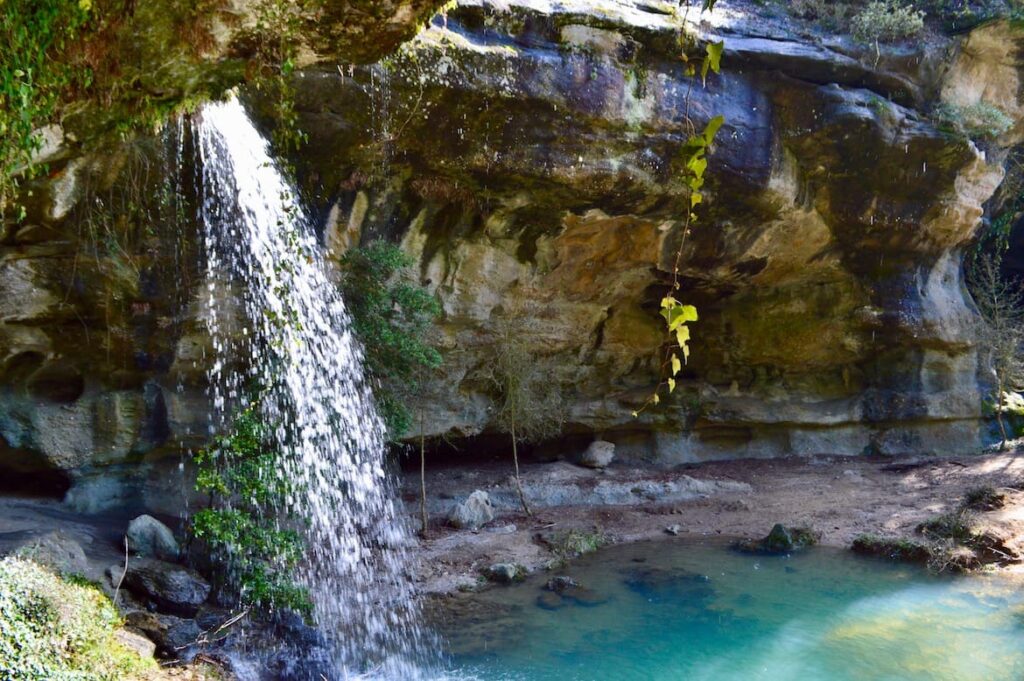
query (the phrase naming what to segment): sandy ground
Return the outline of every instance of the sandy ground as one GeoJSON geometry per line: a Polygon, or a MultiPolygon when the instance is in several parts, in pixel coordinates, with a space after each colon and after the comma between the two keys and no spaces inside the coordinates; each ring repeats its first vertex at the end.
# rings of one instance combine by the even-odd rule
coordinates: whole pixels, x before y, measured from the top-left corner
{"type": "MultiPolygon", "coordinates": [[[[654,501],[630,506],[576,506],[536,509],[532,518],[520,513],[504,512],[479,531],[455,530],[434,513],[428,538],[420,542],[417,578],[426,592],[438,595],[480,586],[480,571],[495,563],[517,563],[532,571],[547,568],[556,557],[544,544],[543,535],[574,530],[601,534],[613,543],[692,536],[763,537],[777,521],[792,526],[810,526],[821,534],[821,544],[847,548],[856,536],[866,533],[892,537],[914,538],[916,525],[926,519],[956,508],[967,491],[984,485],[1003,489],[1024,483],[1024,455],[986,454],[953,458],[908,460],[826,457],[804,459],[744,460],[701,464],[669,470],[637,469],[615,473],[615,463],[606,475],[631,475],[642,481],[687,476],[705,481],[719,480],[749,483],[750,491],[717,493],[669,504],[654,501]],[[677,526],[678,536],[665,531],[670,526],[677,526]]],[[[461,487],[465,495],[474,488],[499,490],[507,486],[508,469],[497,464],[477,469],[469,480],[450,480],[443,471],[431,471],[428,488],[447,484],[447,491],[461,487]]],[[[1002,509],[985,515],[989,521],[1011,526],[1015,535],[1024,535],[1024,492],[1006,489],[1008,504],[1002,509]]],[[[530,464],[523,469],[524,483],[545,478],[554,464],[530,464]]],[[[410,475],[403,486],[407,502],[419,480],[410,475]]]]}

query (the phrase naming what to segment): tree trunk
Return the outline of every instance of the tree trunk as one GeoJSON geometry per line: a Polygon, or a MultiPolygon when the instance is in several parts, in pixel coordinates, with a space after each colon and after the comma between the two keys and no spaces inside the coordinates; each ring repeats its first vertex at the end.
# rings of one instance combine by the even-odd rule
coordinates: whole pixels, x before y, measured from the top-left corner
{"type": "Polygon", "coordinates": [[[523,508],[528,517],[533,515],[527,503],[520,479],[516,433],[514,423],[510,429],[512,438],[515,480],[519,497],[523,508]]]}
{"type": "Polygon", "coordinates": [[[421,498],[420,503],[421,525],[421,536],[426,538],[428,534],[428,518],[426,502],[425,452],[424,418],[422,408],[420,411],[420,465],[421,498]]]}
{"type": "Polygon", "coordinates": [[[1003,417],[1003,383],[1001,377],[997,379],[997,399],[996,414],[1002,440],[1000,444],[999,451],[1005,451],[1008,439],[1003,417]]]}

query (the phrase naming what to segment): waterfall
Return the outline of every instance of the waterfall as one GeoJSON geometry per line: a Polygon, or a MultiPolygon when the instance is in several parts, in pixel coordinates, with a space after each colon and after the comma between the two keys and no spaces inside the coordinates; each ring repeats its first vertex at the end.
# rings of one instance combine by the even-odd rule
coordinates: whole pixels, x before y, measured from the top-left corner
{"type": "Polygon", "coordinates": [[[418,679],[423,655],[434,647],[418,625],[419,615],[405,568],[409,534],[394,500],[394,485],[386,471],[384,431],[362,372],[362,359],[342,299],[295,192],[269,154],[269,147],[237,99],[205,105],[193,121],[194,140],[201,162],[201,213],[207,265],[206,301],[215,354],[209,374],[216,424],[223,429],[230,420],[230,410],[253,381],[266,391],[260,401],[264,419],[275,427],[275,440],[282,452],[280,471],[294,491],[279,510],[301,519],[308,554],[297,579],[310,591],[317,624],[334,643],[339,675],[346,677],[372,668],[376,677],[418,679]],[[243,358],[245,371],[231,369],[243,358]]]}

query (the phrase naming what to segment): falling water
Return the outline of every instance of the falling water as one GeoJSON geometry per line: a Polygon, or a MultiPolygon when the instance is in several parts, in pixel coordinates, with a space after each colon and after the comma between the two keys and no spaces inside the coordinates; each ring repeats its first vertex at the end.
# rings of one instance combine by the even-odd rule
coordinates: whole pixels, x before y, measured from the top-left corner
{"type": "Polygon", "coordinates": [[[282,510],[304,521],[307,556],[298,577],[312,595],[317,623],[335,644],[339,677],[373,669],[375,677],[418,678],[424,650],[432,649],[418,625],[418,613],[405,571],[405,548],[409,536],[393,500],[393,486],[385,469],[383,430],[362,374],[360,349],[353,338],[345,307],[291,186],[269,155],[268,144],[254,126],[240,102],[234,99],[204,106],[194,121],[194,134],[201,161],[202,213],[207,266],[209,318],[216,353],[210,375],[214,406],[221,428],[230,420],[230,409],[243,396],[246,384],[256,383],[266,391],[260,402],[267,423],[275,424],[275,438],[283,453],[281,471],[294,491],[282,510]],[[243,357],[248,371],[230,370],[243,357]]]}

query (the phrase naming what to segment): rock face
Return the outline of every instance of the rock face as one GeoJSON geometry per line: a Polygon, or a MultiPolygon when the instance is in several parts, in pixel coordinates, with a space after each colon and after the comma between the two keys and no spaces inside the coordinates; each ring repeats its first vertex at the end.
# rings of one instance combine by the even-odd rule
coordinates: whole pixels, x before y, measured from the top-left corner
{"type": "MultiPolygon", "coordinates": [[[[566,396],[569,432],[613,442],[619,460],[638,457],[666,464],[751,456],[962,451],[982,440],[982,389],[960,256],[988,209],[1000,206],[1004,162],[1021,139],[1019,36],[998,21],[953,39],[930,35],[919,44],[870,50],[773,16],[754,4],[726,1],[686,29],[700,41],[726,39],[724,69],[703,87],[686,77],[678,56],[682,20],[662,3],[616,0],[607,3],[464,0],[385,63],[339,70],[336,53],[311,46],[294,81],[299,122],[311,139],[294,160],[305,199],[332,248],[384,237],[402,244],[445,310],[435,340],[444,353],[444,370],[423,388],[427,431],[456,438],[490,432],[494,413],[486,370],[499,324],[511,323],[566,396]],[[699,219],[682,246],[680,298],[699,309],[690,359],[673,394],[635,420],[631,415],[658,383],[664,335],[657,302],[668,289],[689,208],[677,156],[691,129],[718,113],[727,119],[712,153],[699,219]],[[1016,126],[995,140],[975,141],[939,130],[928,113],[942,100],[962,107],[985,100],[1005,110],[1016,126]]],[[[194,176],[178,140],[142,140],[90,153],[75,148],[53,154],[50,175],[34,184],[26,222],[0,226],[0,467],[11,481],[52,479],[77,509],[93,511],[134,504],[172,512],[183,487],[177,468],[182,449],[202,446],[209,427],[204,375],[211,358],[197,232],[186,211],[194,176]],[[111,211],[113,205],[143,206],[143,218],[111,211]]],[[[343,10],[360,2],[325,3],[327,42],[367,38],[345,61],[369,61],[407,36],[432,2],[366,3],[368,15],[343,10]]],[[[268,127],[270,106],[256,94],[249,100],[268,127]]]]}
{"type": "MultiPolygon", "coordinates": [[[[298,110],[312,142],[297,162],[312,195],[335,197],[321,205],[329,234],[396,239],[419,260],[421,276],[445,306],[438,342],[445,351],[444,376],[431,385],[424,403],[432,431],[455,436],[487,432],[492,412],[483,373],[498,324],[511,322],[569,396],[571,429],[599,432],[625,455],[672,463],[742,456],[960,451],[980,443],[981,392],[960,259],[1005,174],[1001,162],[1018,138],[1014,130],[984,143],[938,130],[929,112],[941,100],[960,106],[983,101],[1019,74],[1018,38],[992,25],[957,41],[930,34],[921,44],[875,52],[768,15],[741,1],[701,18],[700,39],[726,39],[723,73],[702,87],[686,78],[678,61],[679,18],[650,4],[625,0],[595,9],[583,3],[462,3],[384,67],[342,75],[335,69],[309,70],[302,76],[298,110]],[[700,311],[685,377],[671,397],[634,420],[630,415],[657,384],[664,335],[656,304],[670,281],[689,206],[678,168],[678,150],[688,134],[687,111],[698,128],[715,113],[727,119],[713,151],[698,221],[682,248],[680,296],[700,311]],[[376,117],[382,97],[370,84],[386,78],[388,117],[376,117]]],[[[1019,122],[1016,95],[999,95],[995,103],[1019,122]]]]}
{"type": "Polygon", "coordinates": [[[494,511],[488,493],[481,490],[476,490],[464,501],[456,505],[452,510],[448,519],[450,524],[457,528],[475,530],[494,519],[494,511]]]}

